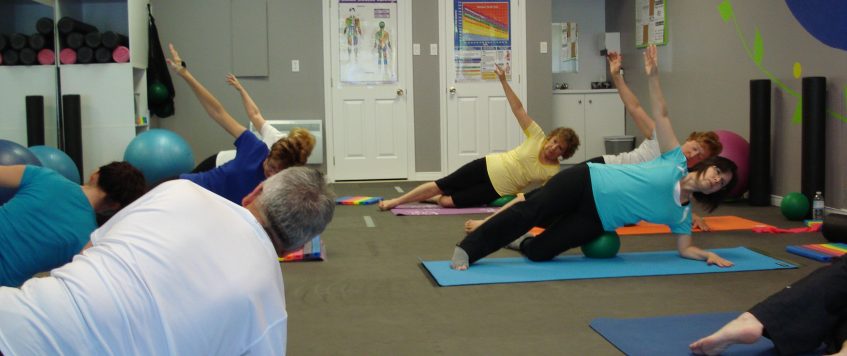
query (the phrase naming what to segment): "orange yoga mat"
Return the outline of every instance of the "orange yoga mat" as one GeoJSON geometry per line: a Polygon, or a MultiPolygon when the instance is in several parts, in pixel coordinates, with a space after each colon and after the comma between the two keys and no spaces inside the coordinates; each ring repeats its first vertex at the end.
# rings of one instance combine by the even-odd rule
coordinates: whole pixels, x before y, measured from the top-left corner
{"type": "MultiPolygon", "coordinates": [[[[769,225],[735,216],[712,216],[704,218],[707,224],[711,227],[711,231],[751,230],[758,227],[772,227],[769,225]]],[[[657,224],[641,221],[637,225],[618,228],[616,231],[619,235],[641,235],[670,233],[670,229],[667,225],[657,224]]],[[[529,231],[534,237],[544,231],[544,228],[536,227],[529,231]]],[[[701,232],[702,230],[694,227],[693,232],[701,232]]]]}

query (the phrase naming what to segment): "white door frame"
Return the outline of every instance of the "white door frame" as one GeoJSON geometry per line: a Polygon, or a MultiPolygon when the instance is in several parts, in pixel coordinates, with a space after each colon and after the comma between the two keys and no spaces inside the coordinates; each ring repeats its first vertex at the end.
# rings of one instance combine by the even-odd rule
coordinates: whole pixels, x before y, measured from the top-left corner
{"type": "MultiPolygon", "coordinates": [[[[448,105],[447,100],[448,94],[447,75],[448,61],[455,60],[445,56],[447,46],[453,46],[453,33],[447,33],[448,21],[455,21],[443,15],[448,7],[453,7],[453,0],[442,0],[438,2],[439,34],[439,45],[442,54],[438,69],[441,74],[439,79],[440,101],[440,125],[441,175],[443,176],[453,172],[448,172],[448,122],[448,105]]],[[[517,11],[512,15],[511,23],[513,56],[517,47],[521,57],[520,68],[511,68],[513,76],[517,73],[517,79],[521,86],[516,92],[524,107],[528,111],[526,96],[527,92],[527,85],[526,81],[527,73],[526,16],[526,5],[520,0],[510,0],[518,4],[517,11]]]]}
{"type": "MultiPolygon", "coordinates": [[[[412,16],[411,12],[412,0],[398,0],[398,9],[404,9],[397,16],[408,24],[408,30],[399,36],[394,48],[403,49],[397,51],[398,57],[403,55],[407,67],[398,69],[398,76],[406,76],[406,86],[405,91],[406,109],[407,175],[407,179],[414,176],[415,168],[414,119],[414,101],[412,59],[412,16]],[[399,2],[409,2],[401,7],[399,2]]],[[[336,29],[337,25],[331,22],[330,2],[335,0],[327,0],[322,2],[323,43],[324,81],[325,117],[326,170],[326,178],[328,182],[335,182],[334,138],[333,125],[334,121],[333,98],[332,86],[338,83],[338,78],[332,78],[332,45],[339,45],[336,43],[332,43],[330,31],[336,29]]]]}

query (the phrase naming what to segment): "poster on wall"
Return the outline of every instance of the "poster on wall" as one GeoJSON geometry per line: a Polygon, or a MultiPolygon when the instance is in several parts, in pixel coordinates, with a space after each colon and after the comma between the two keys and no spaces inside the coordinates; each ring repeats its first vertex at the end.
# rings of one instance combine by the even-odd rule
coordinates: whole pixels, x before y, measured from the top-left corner
{"type": "Polygon", "coordinates": [[[666,0],[636,0],[636,19],[635,23],[636,27],[635,31],[636,39],[635,43],[638,48],[644,48],[651,44],[659,45],[663,45],[667,43],[666,0]]]}
{"type": "Polygon", "coordinates": [[[561,49],[559,53],[560,61],[564,64],[575,65],[577,58],[577,42],[578,38],[577,25],[575,22],[566,22],[561,24],[561,49]]]}
{"type": "Polygon", "coordinates": [[[365,85],[394,83],[398,81],[395,49],[397,45],[395,41],[398,25],[397,0],[338,0],[339,22],[339,63],[340,79],[342,83],[365,85]]]}
{"type": "MultiPolygon", "coordinates": [[[[457,82],[498,80],[494,71],[496,63],[506,68],[511,68],[511,49],[510,0],[454,0],[454,57],[457,82]]],[[[507,69],[507,80],[511,77],[511,71],[507,69]]]]}

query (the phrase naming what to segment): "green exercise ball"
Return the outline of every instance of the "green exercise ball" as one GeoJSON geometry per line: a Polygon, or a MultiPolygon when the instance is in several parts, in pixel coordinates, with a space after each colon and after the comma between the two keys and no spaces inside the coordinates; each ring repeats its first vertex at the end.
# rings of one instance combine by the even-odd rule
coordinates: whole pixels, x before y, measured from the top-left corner
{"type": "Polygon", "coordinates": [[[503,206],[512,200],[517,196],[513,195],[504,195],[494,200],[490,203],[489,204],[490,206],[501,207],[503,206]]]}
{"type": "Polygon", "coordinates": [[[159,82],[155,82],[149,86],[148,91],[148,97],[151,103],[158,104],[165,102],[169,98],[170,94],[166,86],[159,82]]]}
{"type": "Polygon", "coordinates": [[[808,198],[800,192],[790,192],[782,200],[780,206],[782,214],[789,220],[803,220],[807,215],[810,208],[810,203],[808,198]]]}
{"type": "Polygon", "coordinates": [[[616,232],[605,232],[597,238],[581,246],[581,249],[584,255],[589,258],[610,258],[615,257],[620,247],[620,239],[616,232]]]}

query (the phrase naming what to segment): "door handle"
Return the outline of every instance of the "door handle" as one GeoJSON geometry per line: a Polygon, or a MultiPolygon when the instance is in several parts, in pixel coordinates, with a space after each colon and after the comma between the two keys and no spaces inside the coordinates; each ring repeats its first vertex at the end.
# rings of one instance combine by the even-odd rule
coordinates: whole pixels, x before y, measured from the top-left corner
{"type": "Polygon", "coordinates": [[[457,90],[455,87],[450,87],[448,91],[450,95],[455,95],[457,90]]]}
{"type": "Polygon", "coordinates": [[[403,96],[405,92],[404,91],[402,88],[398,88],[396,92],[397,96],[403,96]]]}

